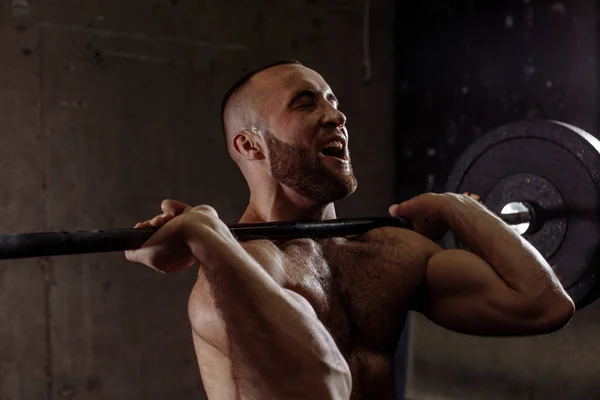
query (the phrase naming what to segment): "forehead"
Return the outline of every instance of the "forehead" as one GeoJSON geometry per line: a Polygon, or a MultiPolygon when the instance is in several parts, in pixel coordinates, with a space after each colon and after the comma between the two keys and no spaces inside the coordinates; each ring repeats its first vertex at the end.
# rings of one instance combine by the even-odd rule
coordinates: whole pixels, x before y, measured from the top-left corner
{"type": "Polygon", "coordinates": [[[269,97],[289,96],[291,94],[303,90],[312,90],[324,93],[330,93],[331,89],[322,76],[312,69],[298,65],[282,65],[270,68],[255,75],[253,84],[258,88],[267,93],[269,97]]]}

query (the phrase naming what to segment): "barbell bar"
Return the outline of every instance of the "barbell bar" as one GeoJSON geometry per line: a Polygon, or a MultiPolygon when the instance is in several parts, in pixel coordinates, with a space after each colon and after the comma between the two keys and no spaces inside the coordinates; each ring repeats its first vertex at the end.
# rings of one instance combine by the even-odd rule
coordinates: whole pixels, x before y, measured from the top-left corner
{"type": "MultiPolygon", "coordinates": [[[[122,251],[140,248],[159,228],[123,229],[62,232],[12,234],[0,235],[0,259],[10,259],[122,251]]],[[[246,224],[234,224],[228,226],[233,235],[240,241],[245,241],[261,239],[272,240],[281,240],[297,238],[321,238],[359,235],[380,227],[394,227],[412,229],[412,222],[406,218],[398,217],[376,217],[372,218],[341,219],[318,221],[292,221],[246,224]]],[[[518,224],[527,223],[532,220],[531,212],[504,213],[500,217],[509,224],[518,224]]]]}

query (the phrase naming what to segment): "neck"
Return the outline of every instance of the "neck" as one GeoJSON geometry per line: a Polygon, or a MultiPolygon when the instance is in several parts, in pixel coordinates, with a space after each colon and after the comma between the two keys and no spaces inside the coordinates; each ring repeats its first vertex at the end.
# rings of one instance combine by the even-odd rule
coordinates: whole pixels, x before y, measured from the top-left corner
{"type": "Polygon", "coordinates": [[[288,188],[280,184],[276,184],[269,191],[262,188],[258,190],[251,190],[250,201],[246,210],[239,221],[241,223],[258,223],[267,222],[311,220],[309,221],[335,219],[336,215],[334,203],[320,204],[312,200],[300,195],[288,188]]]}

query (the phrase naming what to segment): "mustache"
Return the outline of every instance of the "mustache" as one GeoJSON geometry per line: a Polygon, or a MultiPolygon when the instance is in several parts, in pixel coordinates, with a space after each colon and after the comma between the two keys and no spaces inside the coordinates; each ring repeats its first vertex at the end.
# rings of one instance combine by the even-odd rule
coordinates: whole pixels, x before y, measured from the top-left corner
{"type": "MultiPolygon", "coordinates": [[[[271,150],[275,150],[279,152],[284,151],[288,154],[294,154],[307,156],[311,155],[318,155],[322,149],[321,148],[322,140],[321,142],[317,142],[313,145],[297,144],[291,144],[283,141],[278,138],[267,130],[264,134],[264,138],[267,144],[267,148],[271,153],[271,150]]],[[[350,148],[346,145],[345,151],[349,159],[350,156],[350,148]]]]}

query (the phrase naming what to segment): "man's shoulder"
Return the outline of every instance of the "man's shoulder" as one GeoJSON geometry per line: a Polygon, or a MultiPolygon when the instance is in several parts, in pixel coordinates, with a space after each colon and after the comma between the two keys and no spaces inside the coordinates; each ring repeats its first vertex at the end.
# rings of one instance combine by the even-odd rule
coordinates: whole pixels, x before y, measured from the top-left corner
{"type": "Polygon", "coordinates": [[[424,243],[433,242],[429,239],[413,230],[389,226],[385,226],[383,227],[375,228],[357,237],[359,240],[368,241],[389,243],[397,240],[424,243]]]}
{"type": "Polygon", "coordinates": [[[430,239],[412,230],[394,227],[380,227],[372,230],[360,236],[356,237],[356,242],[375,245],[382,249],[391,250],[395,249],[400,250],[407,250],[425,255],[428,258],[441,251],[443,249],[430,239]]]}

